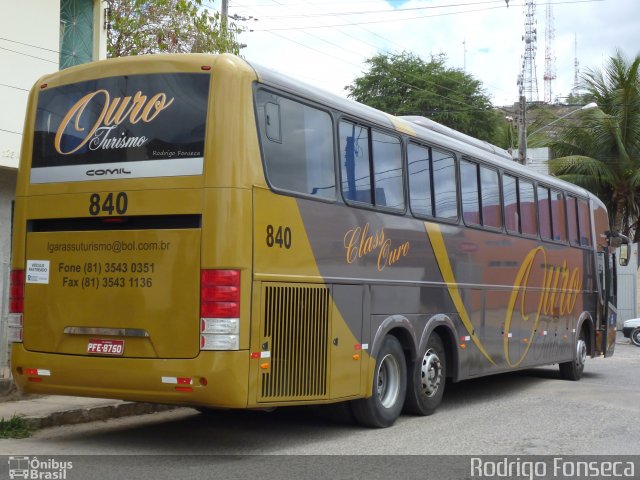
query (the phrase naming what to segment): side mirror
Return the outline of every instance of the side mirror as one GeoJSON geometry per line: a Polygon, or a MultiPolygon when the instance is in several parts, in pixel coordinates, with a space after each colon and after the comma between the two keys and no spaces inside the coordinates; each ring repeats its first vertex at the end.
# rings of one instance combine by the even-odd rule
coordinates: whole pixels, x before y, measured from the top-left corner
{"type": "Polygon", "coordinates": [[[623,266],[627,266],[629,262],[629,245],[625,243],[625,244],[620,245],[619,258],[619,265],[623,266]]]}

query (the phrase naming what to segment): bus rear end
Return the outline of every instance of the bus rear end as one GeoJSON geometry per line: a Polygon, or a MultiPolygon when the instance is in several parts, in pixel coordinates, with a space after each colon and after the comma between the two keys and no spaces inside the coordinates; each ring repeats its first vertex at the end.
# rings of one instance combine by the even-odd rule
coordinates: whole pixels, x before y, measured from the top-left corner
{"type": "Polygon", "coordinates": [[[248,150],[256,141],[250,129],[233,128],[252,114],[250,101],[253,73],[243,62],[229,58],[198,55],[120,59],[69,69],[44,78],[31,90],[15,204],[10,304],[10,335],[13,341],[12,366],[15,382],[26,392],[121,398],[142,401],[237,407],[247,406],[251,263],[251,176],[244,174],[248,150]],[[238,134],[212,135],[219,127],[238,134]]]}

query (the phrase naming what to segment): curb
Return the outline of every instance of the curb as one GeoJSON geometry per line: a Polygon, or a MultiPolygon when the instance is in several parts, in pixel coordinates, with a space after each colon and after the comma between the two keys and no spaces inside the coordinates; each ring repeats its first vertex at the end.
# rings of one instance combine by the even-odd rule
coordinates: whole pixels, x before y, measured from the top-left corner
{"type": "Polygon", "coordinates": [[[23,417],[30,428],[34,430],[57,426],[72,425],[116,418],[160,412],[171,410],[178,408],[178,406],[148,403],[124,402],[114,405],[98,406],[90,408],[82,408],[52,413],[40,416],[25,416],[23,417]]]}
{"type": "Polygon", "coordinates": [[[6,396],[7,395],[11,393],[15,390],[15,386],[11,378],[0,378],[0,397],[6,396]]]}

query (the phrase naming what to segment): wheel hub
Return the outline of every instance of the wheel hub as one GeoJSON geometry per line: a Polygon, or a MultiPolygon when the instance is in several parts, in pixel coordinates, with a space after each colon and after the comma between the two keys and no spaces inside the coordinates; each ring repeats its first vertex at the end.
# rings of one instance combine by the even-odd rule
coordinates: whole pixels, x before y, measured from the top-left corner
{"type": "Polygon", "coordinates": [[[421,374],[422,391],[429,397],[434,396],[438,391],[442,378],[442,365],[437,353],[434,349],[429,349],[425,354],[422,361],[421,374]]]}
{"type": "Polygon", "coordinates": [[[396,359],[391,355],[386,355],[382,360],[379,366],[377,374],[377,393],[381,404],[386,408],[390,408],[396,403],[400,390],[400,369],[396,359]]]}
{"type": "Polygon", "coordinates": [[[576,363],[578,367],[582,367],[585,365],[587,357],[587,349],[585,341],[581,338],[577,341],[576,349],[577,347],[576,363]]]}

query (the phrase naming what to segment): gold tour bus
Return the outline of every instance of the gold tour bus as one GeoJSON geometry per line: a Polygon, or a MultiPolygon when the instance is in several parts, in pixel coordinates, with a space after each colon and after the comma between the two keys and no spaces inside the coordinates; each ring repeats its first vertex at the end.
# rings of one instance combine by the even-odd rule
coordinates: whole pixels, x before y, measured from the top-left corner
{"type": "Polygon", "coordinates": [[[215,408],[263,408],[348,401],[358,423],[374,427],[390,426],[401,412],[427,416],[440,404],[446,383],[558,362],[562,378],[579,380],[588,356],[612,355],[615,336],[615,261],[605,206],[590,192],[516,164],[507,152],[421,117],[398,118],[313,88],[231,55],[190,54],[118,58],[70,68],[41,78],[30,92],[15,200],[9,322],[14,380],[24,392],[111,398],[215,408]]]}

